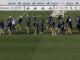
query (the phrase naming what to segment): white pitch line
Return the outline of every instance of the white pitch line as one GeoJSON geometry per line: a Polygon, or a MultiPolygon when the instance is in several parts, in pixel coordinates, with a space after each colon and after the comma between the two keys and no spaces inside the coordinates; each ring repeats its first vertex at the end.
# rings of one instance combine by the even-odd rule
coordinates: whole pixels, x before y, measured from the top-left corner
{"type": "Polygon", "coordinates": [[[17,21],[19,21],[17,20],[21,17],[20,16],[23,16],[27,14],[27,12],[26,12],[22,14],[14,20],[17,21]]]}

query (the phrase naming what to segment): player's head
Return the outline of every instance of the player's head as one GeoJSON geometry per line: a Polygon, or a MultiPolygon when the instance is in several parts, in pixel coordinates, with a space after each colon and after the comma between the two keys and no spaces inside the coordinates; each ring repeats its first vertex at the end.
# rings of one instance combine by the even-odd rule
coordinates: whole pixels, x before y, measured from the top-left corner
{"type": "Polygon", "coordinates": [[[19,17],[22,18],[22,16],[19,17]]]}
{"type": "Polygon", "coordinates": [[[69,20],[71,23],[71,18],[69,20]]]}
{"type": "Polygon", "coordinates": [[[53,22],[53,20],[50,21],[53,22]]]}
{"type": "Polygon", "coordinates": [[[11,18],[11,16],[8,17],[11,18]]]}

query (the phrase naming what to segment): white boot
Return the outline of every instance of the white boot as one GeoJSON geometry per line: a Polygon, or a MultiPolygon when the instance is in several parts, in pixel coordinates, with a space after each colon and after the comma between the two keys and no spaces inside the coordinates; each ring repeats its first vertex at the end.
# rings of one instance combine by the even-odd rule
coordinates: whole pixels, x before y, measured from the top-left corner
{"type": "Polygon", "coordinates": [[[55,37],[57,35],[56,31],[55,33],[55,37]]]}
{"type": "Polygon", "coordinates": [[[54,34],[55,33],[52,33],[52,37],[54,34]]]}

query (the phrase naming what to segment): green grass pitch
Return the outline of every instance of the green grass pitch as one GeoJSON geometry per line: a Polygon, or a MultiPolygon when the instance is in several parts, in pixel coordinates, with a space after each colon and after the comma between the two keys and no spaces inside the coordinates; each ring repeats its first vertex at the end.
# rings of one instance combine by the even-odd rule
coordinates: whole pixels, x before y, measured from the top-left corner
{"type": "MultiPolygon", "coordinates": [[[[19,16],[23,15],[23,20],[22,27],[23,25],[23,30],[20,31],[16,33],[15,30],[12,35],[13,36],[9,36],[7,33],[4,35],[0,35],[0,60],[80,60],[80,34],[76,28],[76,24],[75,20],[76,16],[80,15],[80,11],[70,11],[66,13],[71,17],[73,25],[73,34],[71,35],[65,35],[67,34],[60,35],[62,34],[55,36],[51,36],[51,32],[44,30],[44,34],[38,34],[35,36],[33,35],[34,31],[32,27],[31,30],[30,34],[28,34],[27,36],[26,31],[24,28],[26,25],[26,16],[27,14],[30,15],[31,19],[31,27],[32,25],[32,16],[35,14],[37,17],[37,21],[40,22],[42,18],[43,19],[44,19],[46,23],[46,21],[48,16],[47,15],[47,14],[51,14],[51,12],[49,11],[39,11],[41,12],[33,11],[28,12],[26,11],[15,11],[17,12],[11,11],[4,11],[6,12],[0,11],[0,20],[4,20],[5,24],[5,28],[6,26],[7,20],[10,15],[12,16],[12,18],[16,19],[17,22],[17,20],[19,17],[19,16]]],[[[58,18],[54,18],[55,23],[57,19],[58,18]]],[[[64,18],[63,18],[64,20],[66,19],[64,18]]]]}

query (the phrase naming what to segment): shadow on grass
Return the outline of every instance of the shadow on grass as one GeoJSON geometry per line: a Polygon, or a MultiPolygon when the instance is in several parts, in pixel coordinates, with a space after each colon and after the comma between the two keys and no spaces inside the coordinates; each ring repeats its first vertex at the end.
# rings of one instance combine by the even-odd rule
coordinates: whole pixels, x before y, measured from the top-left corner
{"type": "MultiPolygon", "coordinates": [[[[30,32],[30,34],[26,34],[28,33],[25,31],[20,31],[18,32],[14,32],[11,34],[16,35],[34,35],[34,32],[30,32]]],[[[50,32],[43,32],[42,34],[38,33],[36,34],[39,35],[52,35],[52,33],[50,32]]],[[[80,32],[76,31],[78,32],[72,32],[72,35],[80,35],[80,32]]],[[[63,35],[69,35],[64,32],[60,34],[63,35]]],[[[59,33],[58,35],[60,35],[59,33]]]]}

